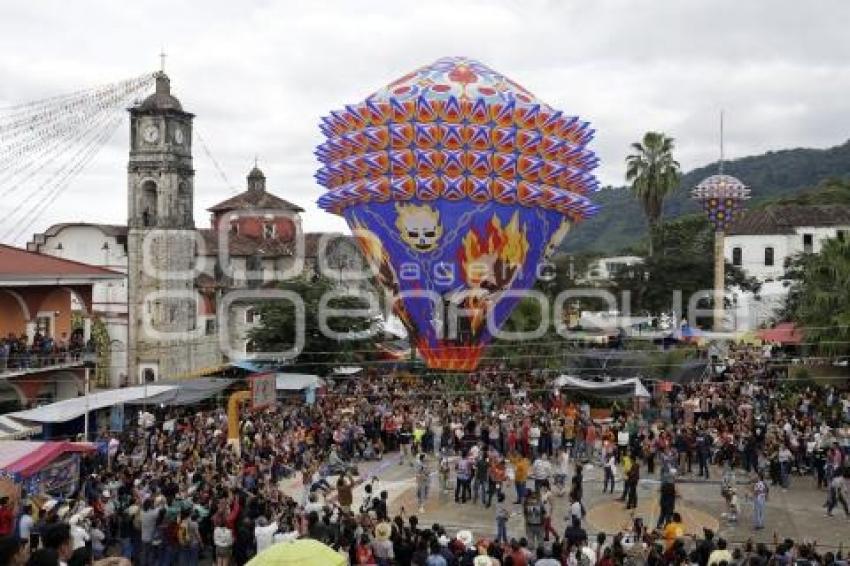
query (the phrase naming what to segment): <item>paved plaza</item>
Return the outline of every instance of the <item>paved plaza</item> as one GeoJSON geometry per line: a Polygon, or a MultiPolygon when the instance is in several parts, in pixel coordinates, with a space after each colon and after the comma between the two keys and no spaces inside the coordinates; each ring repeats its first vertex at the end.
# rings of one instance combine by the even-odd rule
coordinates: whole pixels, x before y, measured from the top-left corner
{"type": "MultiPolygon", "coordinates": [[[[712,479],[708,481],[686,475],[677,484],[678,497],[676,509],[683,517],[687,534],[701,536],[703,527],[707,527],[733,543],[742,544],[748,540],[773,544],[775,533],[781,542],[786,537],[798,541],[806,540],[817,541],[820,546],[836,546],[850,539],[850,522],[839,507],[832,518],[826,516],[824,506],[826,491],[816,489],[815,479],[811,476],[793,477],[788,491],[772,485],[767,506],[765,528],[759,532],[752,529],[752,506],[745,496],[749,487],[739,483],[738,492],[741,496],[741,511],[737,524],[720,518],[726,508],[720,492],[721,469],[711,468],[712,479]]],[[[361,465],[361,477],[365,479],[375,476],[380,478],[375,491],[387,490],[389,494],[389,510],[392,517],[404,508],[407,516],[414,514],[420,518],[420,525],[442,524],[451,534],[461,529],[470,529],[476,538],[494,538],[496,530],[495,511],[496,503],[489,509],[478,503],[456,504],[452,492],[439,491],[436,473],[432,478],[430,495],[424,513],[418,514],[414,473],[412,466],[398,464],[398,454],[389,454],[384,460],[361,465]]],[[[623,503],[616,500],[622,493],[622,483],[618,480],[614,495],[602,494],[602,472],[597,466],[589,466],[585,471],[584,500],[588,513],[584,526],[590,537],[601,531],[611,535],[630,529],[634,517],[641,517],[646,525],[654,528],[658,515],[658,477],[644,477],[639,484],[637,512],[625,511],[623,503]]],[[[521,505],[514,505],[515,493],[511,486],[504,503],[514,514],[508,522],[509,537],[525,536],[521,505]]],[[[566,526],[565,516],[568,512],[568,497],[554,497],[554,527],[561,534],[566,526]]],[[[301,487],[293,480],[283,489],[296,495],[301,487]]],[[[358,506],[363,495],[362,484],[355,492],[354,509],[358,506]]]]}

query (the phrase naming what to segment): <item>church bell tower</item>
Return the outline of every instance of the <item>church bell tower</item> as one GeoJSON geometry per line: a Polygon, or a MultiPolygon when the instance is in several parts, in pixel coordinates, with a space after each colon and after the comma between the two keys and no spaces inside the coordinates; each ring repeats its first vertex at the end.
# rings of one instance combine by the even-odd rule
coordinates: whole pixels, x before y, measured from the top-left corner
{"type": "Polygon", "coordinates": [[[193,213],[194,173],[192,162],[192,114],[184,111],[178,99],[171,94],[170,81],[164,71],[156,74],[156,91],[142,102],[130,109],[130,149],[128,171],[128,307],[129,314],[128,347],[129,383],[134,384],[177,377],[191,368],[193,358],[191,340],[197,324],[193,271],[196,252],[193,213]]]}

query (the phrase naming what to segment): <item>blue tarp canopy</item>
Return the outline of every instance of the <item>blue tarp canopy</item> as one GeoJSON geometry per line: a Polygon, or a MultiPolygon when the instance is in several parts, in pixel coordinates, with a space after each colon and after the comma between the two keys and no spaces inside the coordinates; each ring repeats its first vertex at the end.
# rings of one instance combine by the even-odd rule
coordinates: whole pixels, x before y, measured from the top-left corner
{"type": "Polygon", "coordinates": [[[260,366],[260,364],[254,361],[248,360],[239,360],[231,363],[230,362],[230,366],[248,371],[254,373],[260,373],[268,370],[260,366]]]}

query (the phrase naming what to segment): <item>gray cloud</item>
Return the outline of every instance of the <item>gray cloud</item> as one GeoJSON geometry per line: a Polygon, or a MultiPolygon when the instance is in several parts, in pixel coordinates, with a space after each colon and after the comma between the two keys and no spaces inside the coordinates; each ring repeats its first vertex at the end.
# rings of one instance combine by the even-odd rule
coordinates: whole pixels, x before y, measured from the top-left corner
{"type": "MultiPolygon", "coordinates": [[[[599,174],[605,183],[621,183],[628,144],[652,128],[677,137],[679,161],[688,169],[717,157],[717,115],[721,107],[727,111],[727,154],[731,157],[796,146],[825,147],[846,141],[850,124],[850,43],[845,39],[850,4],[839,0],[811,4],[784,0],[703,2],[599,0],[592,2],[554,1],[430,1],[176,2],[4,2],[0,8],[0,104],[19,103],[126,78],[157,67],[159,47],[165,45],[174,92],[196,116],[196,127],[232,182],[240,190],[256,153],[269,179],[270,190],[307,208],[305,226],[311,230],[344,228],[344,222],[320,211],[313,205],[321,190],[311,177],[317,165],[311,152],[320,139],[317,120],[328,111],[360,100],[380,86],[443,55],[470,55],[515,79],[548,103],[592,121],[598,133],[593,147],[603,159],[599,174]]],[[[32,228],[39,231],[55,221],[76,220],[123,222],[126,215],[127,124],[32,228]]],[[[196,143],[196,223],[206,225],[205,208],[233,194],[196,143]]],[[[17,201],[0,203],[0,229],[15,221],[4,214],[17,201]]]]}

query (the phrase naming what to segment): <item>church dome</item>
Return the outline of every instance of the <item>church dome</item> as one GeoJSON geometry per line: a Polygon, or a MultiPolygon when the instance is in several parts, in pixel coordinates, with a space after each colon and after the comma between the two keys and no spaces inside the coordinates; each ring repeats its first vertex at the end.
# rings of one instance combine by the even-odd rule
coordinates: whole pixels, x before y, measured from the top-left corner
{"type": "Polygon", "coordinates": [[[167,75],[161,72],[156,74],[156,88],[155,92],[146,98],[139,106],[139,110],[171,110],[182,111],[182,106],[178,99],[170,94],[170,81],[167,75]]]}
{"type": "Polygon", "coordinates": [[[257,191],[261,192],[265,191],[266,178],[263,172],[255,165],[249,173],[247,177],[248,189],[250,191],[257,191]]]}

